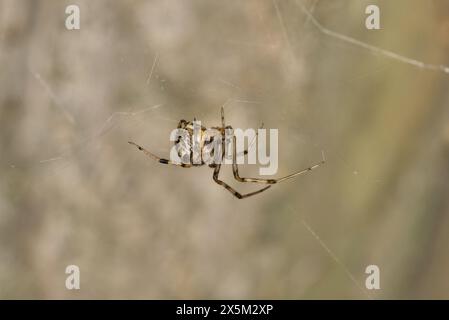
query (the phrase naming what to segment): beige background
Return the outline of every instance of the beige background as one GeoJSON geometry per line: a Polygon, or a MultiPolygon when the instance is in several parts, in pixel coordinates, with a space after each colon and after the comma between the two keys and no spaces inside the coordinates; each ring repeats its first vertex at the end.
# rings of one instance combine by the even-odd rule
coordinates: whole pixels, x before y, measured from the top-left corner
{"type": "MultiPolygon", "coordinates": [[[[330,0],[172,1],[34,1],[0,0],[0,298],[263,298],[449,298],[449,196],[449,74],[418,68],[344,42],[320,32],[300,8],[302,2],[325,28],[427,63],[449,64],[449,7],[446,1],[399,0],[391,1],[330,0]],[[166,157],[171,147],[167,137],[179,119],[200,118],[205,125],[219,125],[219,107],[226,102],[227,123],[239,128],[257,127],[262,120],[268,128],[280,129],[280,176],[318,162],[324,149],[328,162],[310,174],[285,183],[252,198],[240,201],[213,182],[210,168],[181,169],[152,162],[126,143],[129,138],[166,157]],[[364,27],[365,7],[370,3],[380,5],[382,31],[369,31],[364,27]],[[64,26],[66,5],[76,3],[81,8],[81,31],[67,31],[64,26]],[[381,268],[381,291],[374,292],[364,289],[366,265],[375,264],[381,268]],[[65,290],[65,266],[76,263],[81,269],[81,291],[65,290]]],[[[233,182],[230,168],[221,176],[241,191],[258,188],[233,182]]],[[[248,175],[258,173],[255,166],[240,169],[248,175]]]]}

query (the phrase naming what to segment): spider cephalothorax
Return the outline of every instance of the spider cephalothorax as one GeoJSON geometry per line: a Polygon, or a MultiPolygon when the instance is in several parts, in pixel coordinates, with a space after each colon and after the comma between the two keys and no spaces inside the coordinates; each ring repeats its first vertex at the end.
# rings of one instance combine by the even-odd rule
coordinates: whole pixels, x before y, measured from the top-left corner
{"type": "MultiPolygon", "coordinates": [[[[201,166],[207,164],[214,169],[213,180],[218,184],[222,186],[229,191],[236,197],[240,199],[248,197],[262,192],[268,189],[272,185],[300,175],[316,168],[325,162],[324,157],[322,161],[310,167],[278,179],[246,178],[239,176],[237,161],[236,138],[233,134],[233,127],[225,125],[224,113],[224,109],[221,107],[221,126],[209,128],[197,124],[196,120],[192,121],[180,120],[177,128],[182,130],[183,134],[178,135],[174,140],[176,148],[176,152],[180,160],[175,162],[167,159],[160,158],[139,145],[131,141],[128,143],[134,145],[148,156],[162,164],[169,164],[188,168],[194,166],[201,166]],[[219,179],[219,174],[223,160],[226,156],[225,150],[230,141],[233,145],[232,160],[232,165],[234,178],[240,182],[247,182],[263,184],[269,184],[266,187],[246,194],[242,194],[238,192],[223,181],[219,179]],[[210,162],[211,158],[221,160],[215,161],[210,162]],[[197,147],[201,152],[195,152],[197,147]],[[228,138],[231,132],[231,139],[228,138]]],[[[242,154],[247,154],[249,150],[244,150],[242,154]]]]}

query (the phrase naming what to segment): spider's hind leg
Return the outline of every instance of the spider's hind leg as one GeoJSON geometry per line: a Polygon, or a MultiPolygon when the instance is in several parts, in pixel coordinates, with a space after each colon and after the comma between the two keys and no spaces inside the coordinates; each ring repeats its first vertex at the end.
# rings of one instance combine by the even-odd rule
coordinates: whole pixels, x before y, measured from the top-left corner
{"type": "Polygon", "coordinates": [[[255,195],[264,191],[270,188],[272,186],[268,186],[253,192],[245,194],[242,194],[238,192],[226,183],[218,178],[221,166],[221,164],[218,164],[215,168],[213,176],[213,180],[218,184],[222,186],[236,197],[236,198],[241,199],[249,197],[255,195]]]}
{"type": "Polygon", "coordinates": [[[233,140],[233,165],[232,163],[234,177],[237,181],[242,182],[251,182],[255,183],[268,184],[270,185],[282,182],[286,180],[290,179],[308,172],[320,166],[325,163],[324,153],[322,161],[302,170],[280,178],[276,179],[249,178],[240,177],[238,170],[238,166],[236,160],[236,138],[234,135],[233,140]]]}

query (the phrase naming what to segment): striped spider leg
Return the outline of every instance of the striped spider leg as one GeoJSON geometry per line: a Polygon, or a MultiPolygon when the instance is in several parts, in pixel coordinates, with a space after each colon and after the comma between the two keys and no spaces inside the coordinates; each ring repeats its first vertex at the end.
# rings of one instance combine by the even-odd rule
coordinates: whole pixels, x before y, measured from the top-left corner
{"type": "Polygon", "coordinates": [[[236,138],[234,135],[233,140],[234,147],[233,158],[233,171],[234,177],[237,181],[242,182],[251,182],[255,183],[268,184],[270,185],[282,182],[308,172],[316,168],[325,163],[324,155],[323,153],[323,158],[320,162],[313,165],[297,172],[290,174],[281,178],[273,179],[251,178],[240,177],[238,170],[238,167],[236,159],[236,138]]]}

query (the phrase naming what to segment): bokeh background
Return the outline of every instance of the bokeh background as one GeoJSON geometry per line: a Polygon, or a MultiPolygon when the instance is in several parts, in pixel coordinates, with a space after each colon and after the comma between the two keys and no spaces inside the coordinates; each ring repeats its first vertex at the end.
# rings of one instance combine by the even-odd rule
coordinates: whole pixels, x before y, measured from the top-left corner
{"type": "MultiPolygon", "coordinates": [[[[449,3],[445,0],[381,0],[109,1],[0,0],[0,298],[76,299],[81,298],[155,299],[174,298],[282,298],[286,299],[449,298],[449,89],[449,74],[412,66],[351,44],[321,32],[301,8],[303,4],[325,28],[426,63],[449,64],[449,3]],[[132,139],[160,155],[167,156],[170,149],[169,134],[179,119],[199,119],[208,126],[219,125],[219,108],[225,103],[227,123],[240,128],[257,127],[263,120],[267,128],[279,128],[279,177],[318,162],[324,150],[328,162],[310,174],[275,186],[265,193],[240,201],[213,182],[211,168],[184,169],[156,164],[126,143],[132,139]],[[372,263],[381,267],[381,290],[370,291],[365,288],[365,268],[372,263]],[[381,30],[365,29],[365,7],[373,3],[381,8],[381,30]],[[65,268],[72,263],[81,269],[81,291],[65,289],[65,268]],[[67,31],[65,7],[76,3],[81,9],[81,30],[67,31]]],[[[247,186],[233,181],[229,166],[220,176],[242,192],[256,189],[256,185],[247,186]]],[[[257,174],[257,165],[240,169],[246,175],[257,174]]]]}

